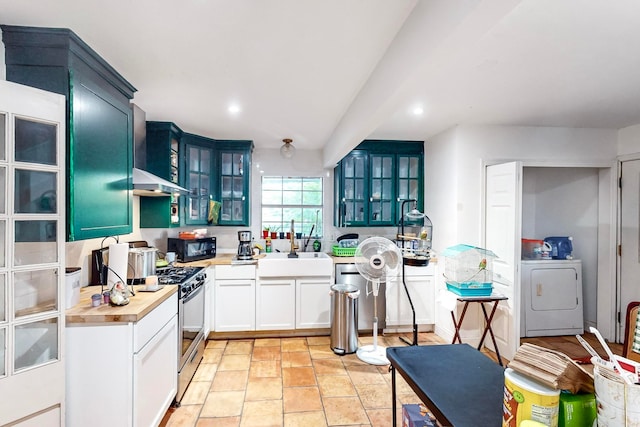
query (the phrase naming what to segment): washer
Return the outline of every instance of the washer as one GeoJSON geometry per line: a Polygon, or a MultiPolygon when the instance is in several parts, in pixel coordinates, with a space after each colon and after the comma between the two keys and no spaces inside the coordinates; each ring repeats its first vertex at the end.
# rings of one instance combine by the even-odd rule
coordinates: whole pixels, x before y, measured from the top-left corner
{"type": "Polygon", "coordinates": [[[521,336],[526,337],[564,335],[582,334],[584,331],[582,285],[582,265],[580,260],[538,260],[536,261],[521,261],[521,296],[522,304],[521,327],[521,336]]]}

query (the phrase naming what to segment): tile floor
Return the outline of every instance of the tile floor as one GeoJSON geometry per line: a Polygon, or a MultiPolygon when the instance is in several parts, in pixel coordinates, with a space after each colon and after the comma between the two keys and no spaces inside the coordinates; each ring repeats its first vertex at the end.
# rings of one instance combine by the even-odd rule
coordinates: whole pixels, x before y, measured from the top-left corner
{"type": "MultiPolygon", "coordinates": [[[[328,336],[317,337],[249,339],[245,340],[208,340],[204,357],[178,408],[170,408],[161,423],[162,427],[275,426],[295,427],[354,426],[391,427],[391,376],[387,366],[373,366],[361,361],[354,355],[337,356],[330,348],[328,336]]],[[[398,404],[420,402],[401,376],[397,376],[398,404]]],[[[419,345],[443,343],[439,337],[431,333],[420,333],[419,345]]],[[[395,336],[378,337],[378,344],[384,346],[401,346],[406,345],[395,336]]],[[[359,345],[372,344],[372,337],[359,337],[359,345]]]]}

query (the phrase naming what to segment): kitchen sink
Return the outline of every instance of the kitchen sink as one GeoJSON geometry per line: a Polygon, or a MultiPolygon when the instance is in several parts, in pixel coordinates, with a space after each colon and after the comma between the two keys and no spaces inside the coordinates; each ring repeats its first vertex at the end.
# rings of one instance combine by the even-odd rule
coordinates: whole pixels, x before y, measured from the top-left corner
{"type": "Polygon", "coordinates": [[[290,258],[288,253],[277,253],[268,253],[265,257],[258,259],[258,268],[257,272],[259,277],[297,277],[320,276],[331,276],[333,267],[333,261],[326,253],[318,252],[298,252],[298,258],[290,258]]]}

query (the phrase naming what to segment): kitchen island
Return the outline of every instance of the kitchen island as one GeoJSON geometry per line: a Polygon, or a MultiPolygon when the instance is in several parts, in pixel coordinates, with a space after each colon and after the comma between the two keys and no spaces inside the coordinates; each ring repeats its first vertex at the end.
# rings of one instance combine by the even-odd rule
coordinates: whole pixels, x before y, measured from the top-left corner
{"type": "Polygon", "coordinates": [[[117,307],[103,304],[97,307],[91,307],[91,295],[100,292],[100,286],[90,286],[82,289],[79,303],[66,311],[66,345],[67,361],[66,378],[67,424],[75,426],[157,426],[176,396],[178,377],[178,300],[177,286],[165,286],[156,292],[143,292],[144,286],[134,286],[135,296],[131,296],[129,304],[117,307]]]}

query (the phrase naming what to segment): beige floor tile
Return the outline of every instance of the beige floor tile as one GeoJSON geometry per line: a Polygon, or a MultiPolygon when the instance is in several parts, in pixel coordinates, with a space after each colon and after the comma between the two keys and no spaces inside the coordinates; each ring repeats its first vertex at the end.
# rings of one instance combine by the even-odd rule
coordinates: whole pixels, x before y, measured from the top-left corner
{"type": "Polygon", "coordinates": [[[265,400],[267,401],[245,402],[242,412],[240,427],[252,427],[256,426],[265,427],[277,427],[283,425],[283,417],[282,400],[265,400]]]}
{"type": "Polygon", "coordinates": [[[323,397],[335,397],[358,396],[357,392],[350,379],[348,376],[328,376],[318,376],[317,378],[320,390],[323,397]]]}
{"type": "Polygon", "coordinates": [[[193,378],[193,381],[212,381],[217,371],[218,364],[213,363],[200,363],[193,378]]]}
{"type": "Polygon", "coordinates": [[[338,426],[354,424],[369,424],[369,420],[362,405],[357,397],[330,397],[322,399],[324,405],[327,421],[329,426],[338,426]]]}
{"type": "Polygon", "coordinates": [[[277,360],[267,360],[265,361],[252,361],[250,365],[249,378],[270,378],[281,377],[281,361],[277,360]]]}
{"type": "MultiPolygon", "coordinates": [[[[389,407],[389,409],[367,409],[366,412],[368,416],[371,423],[371,427],[387,427],[392,426],[392,411],[389,407]]],[[[401,414],[397,414],[397,425],[402,427],[401,414]]]]}
{"type": "Polygon", "coordinates": [[[218,371],[241,370],[247,370],[250,368],[251,356],[250,354],[232,354],[228,355],[224,354],[218,366],[218,371]]]}
{"type": "Polygon", "coordinates": [[[240,427],[240,417],[225,417],[223,418],[200,418],[197,423],[196,427],[240,427]]]}
{"type": "Polygon", "coordinates": [[[211,387],[211,391],[242,391],[246,390],[248,375],[248,370],[244,370],[240,371],[222,371],[217,373],[214,378],[211,387]]]}
{"type": "Polygon", "coordinates": [[[181,401],[181,405],[191,405],[198,404],[202,405],[205,401],[208,394],[210,390],[211,385],[211,381],[194,381],[192,380],[187,389],[181,401]]]}
{"type": "Polygon", "coordinates": [[[342,357],[335,354],[328,345],[313,345],[309,347],[309,351],[312,359],[336,359],[342,357]]]}
{"type": "Polygon", "coordinates": [[[316,375],[348,375],[346,370],[341,360],[339,359],[314,359],[312,362],[316,375]]]}
{"type": "Polygon", "coordinates": [[[280,347],[281,345],[281,339],[279,338],[259,338],[254,340],[254,348],[257,347],[268,347],[275,346],[280,347]]]}
{"type": "Polygon", "coordinates": [[[160,425],[164,427],[190,427],[195,426],[198,419],[198,416],[202,407],[201,405],[185,405],[178,408],[171,407],[160,425]]]}
{"type": "Polygon", "coordinates": [[[342,361],[345,366],[358,365],[369,365],[368,363],[363,361],[358,358],[356,353],[351,353],[353,354],[348,354],[341,357],[342,361]]]}
{"type": "Polygon", "coordinates": [[[223,348],[205,348],[204,352],[203,353],[203,358],[201,363],[219,363],[223,354],[224,350],[223,348]]]}
{"type": "Polygon", "coordinates": [[[315,374],[312,367],[293,367],[289,368],[282,368],[283,380],[283,387],[289,387],[312,386],[316,385],[316,381],[315,374]]]}
{"type": "Polygon", "coordinates": [[[362,404],[365,409],[376,409],[387,408],[391,409],[392,405],[392,392],[391,387],[386,384],[383,385],[379,384],[362,384],[355,386],[359,397],[362,404]]]}
{"type": "Polygon", "coordinates": [[[238,341],[229,341],[224,351],[224,355],[237,354],[251,354],[253,347],[253,340],[242,340],[238,341]]]}
{"type": "Polygon", "coordinates": [[[327,427],[325,416],[323,411],[306,412],[288,413],[285,410],[284,419],[284,427],[327,427]]]}
{"type": "Polygon", "coordinates": [[[281,360],[281,351],[280,347],[268,346],[270,347],[257,347],[253,349],[252,356],[252,360],[281,360]]]}
{"type": "Polygon", "coordinates": [[[310,355],[308,351],[295,352],[282,352],[282,367],[293,367],[308,366],[312,366],[311,359],[310,355]]]}
{"type": "Polygon", "coordinates": [[[207,340],[206,347],[207,348],[220,348],[224,349],[225,348],[227,344],[227,340],[207,340]]]}
{"type": "Polygon", "coordinates": [[[246,401],[268,400],[281,399],[283,394],[282,380],[279,376],[278,378],[250,378],[247,385],[245,400],[246,401]]]}
{"type": "Polygon", "coordinates": [[[284,389],[283,393],[284,411],[285,413],[296,412],[302,412],[322,410],[322,403],[320,396],[319,389],[316,387],[289,387],[284,389]]]}
{"type": "Polygon", "coordinates": [[[380,373],[375,365],[351,365],[346,367],[348,373],[354,385],[367,384],[381,384],[385,385],[387,384],[384,378],[380,373]]]}
{"type": "Polygon", "coordinates": [[[308,349],[307,342],[305,338],[282,338],[281,341],[281,347],[283,352],[288,351],[288,352],[295,351],[307,351],[308,349]]]}
{"type": "Polygon", "coordinates": [[[307,337],[307,343],[309,346],[314,345],[325,345],[329,346],[330,342],[330,337],[328,336],[315,336],[311,337],[307,337]]]}
{"type": "Polygon", "coordinates": [[[241,415],[244,401],[244,391],[222,391],[220,392],[210,391],[200,413],[200,417],[226,417],[239,416],[241,415]]]}

